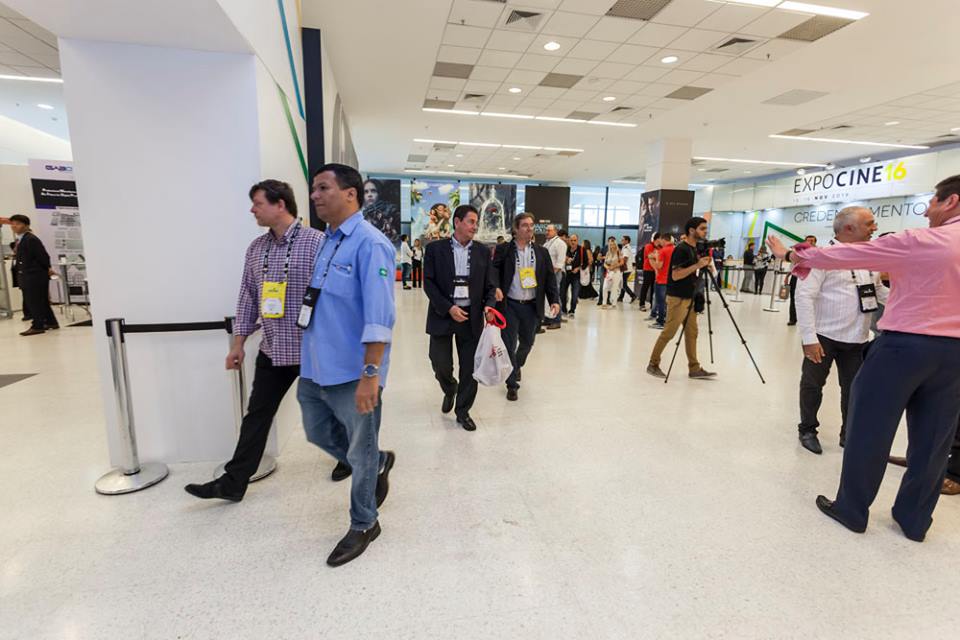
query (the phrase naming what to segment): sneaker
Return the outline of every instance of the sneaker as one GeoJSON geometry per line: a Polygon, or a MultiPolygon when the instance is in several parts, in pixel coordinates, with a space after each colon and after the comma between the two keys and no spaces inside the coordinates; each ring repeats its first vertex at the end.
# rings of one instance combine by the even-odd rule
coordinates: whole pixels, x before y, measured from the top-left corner
{"type": "Polygon", "coordinates": [[[570,319],[574,319],[575,317],[575,312],[570,312],[568,315],[568,316],[570,319]]]}
{"type": "Polygon", "coordinates": [[[646,370],[648,374],[654,377],[662,379],[666,379],[666,374],[657,365],[649,364],[646,370]]]}
{"type": "Polygon", "coordinates": [[[717,374],[714,372],[710,372],[702,368],[698,370],[689,372],[689,377],[693,379],[706,379],[716,377],[717,374]]]}
{"type": "Polygon", "coordinates": [[[646,306],[645,305],[641,305],[638,310],[642,312],[646,312],[647,310],[646,306]]]}
{"type": "Polygon", "coordinates": [[[546,326],[547,331],[548,330],[554,330],[562,328],[560,323],[553,323],[546,326]]]}
{"type": "Polygon", "coordinates": [[[657,322],[650,325],[649,328],[656,330],[663,330],[665,327],[665,325],[657,322]]]}

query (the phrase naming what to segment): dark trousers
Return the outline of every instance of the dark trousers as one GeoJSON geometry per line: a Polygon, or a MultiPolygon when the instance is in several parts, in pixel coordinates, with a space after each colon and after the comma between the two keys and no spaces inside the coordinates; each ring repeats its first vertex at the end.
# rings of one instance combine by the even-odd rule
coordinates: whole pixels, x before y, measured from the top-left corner
{"type": "Polygon", "coordinates": [[[957,429],[951,450],[946,472],[947,477],[956,482],[960,482],[960,423],[958,423],[957,429]]]}
{"type": "Polygon", "coordinates": [[[19,283],[24,298],[24,308],[29,310],[33,329],[42,330],[58,326],[58,322],[51,307],[49,297],[49,276],[45,273],[33,273],[29,274],[20,274],[19,283]]]}
{"type": "Polygon", "coordinates": [[[789,279],[790,305],[789,303],[789,324],[797,324],[797,316],[795,304],[795,293],[798,281],[797,277],[791,275],[789,279]]]}
{"type": "Polygon", "coordinates": [[[225,466],[226,480],[232,491],[243,493],[259,465],[267,442],[273,419],[286,393],[299,375],[299,365],[285,366],[274,366],[268,356],[261,352],[257,356],[253,385],[246,413],[242,421],[239,438],[232,458],[225,466]]]}
{"type": "Polygon", "coordinates": [[[474,336],[470,321],[455,324],[455,334],[442,336],[430,336],[429,356],[435,376],[444,394],[449,395],[456,394],[455,415],[459,417],[467,416],[476,398],[478,387],[477,381],[473,378],[474,366],[474,357],[477,349],[478,337],[474,336]],[[459,365],[459,385],[453,371],[453,345],[455,339],[459,365]]]}
{"type": "Polygon", "coordinates": [[[642,271],[642,283],[639,296],[641,305],[646,305],[649,299],[652,305],[654,292],[655,276],[655,271],[642,271]]]}
{"type": "Polygon", "coordinates": [[[622,275],[622,285],[620,294],[617,301],[623,301],[625,295],[629,295],[631,299],[631,303],[636,300],[636,294],[629,288],[628,279],[629,273],[625,272],[622,275]]]}
{"type": "Polygon", "coordinates": [[[755,286],[754,290],[756,294],[761,294],[763,291],[765,277],[767,273],[767,269],[762,269],[754,271],[755,286]]]}
{"type": "Polygon", "coordinates": [[[561,289],[561,310],[565,315],[568,311],[568,307],[570,313],[575,313],[578,303],[581,286],[580,277],[580,273],[566,272],[561,289]]]}
{"type": "Polygon", "coordinates": [[[841,419],[840,438],[845,439],[850,392],[854,379],[862,364],[865,344],[842,343],[819,335],[817,337],[825,353],[820,363],[814,363],[807,358],[803,360],[799,394],[801,419],[798,428],[801,435],[808,433],[816,433],[820,424],[817,417],[822,401],[822,391],[834,362],[836,363],[841,395],[841,419]]]}
{"type": "Polygon", "coordinates": [[[509,354],[513,370],[506,382],[507,389],[520,389],[516,378],[518,370],[523,367],[534,343],[539,322],[535,300],[523,303],[507,298],[505,317],[508,325],[503,331],[502,335],[509,354]]]}
{"type": "Polygon", "coordinates": [[[412,286],[415,288],[421,288],[423,283],[423,276],[422,261],[413,260],[412,265],[412,286]]]}
{"type": "MultiPolygon", "coordinates": [[[[23,320],[32,320],[32,315],[29,308],[29,303],[25,293],[21,287],[22,303],[22,308],[23,320]]],[[[18,284],[18,288],[20,288],[18,284]]]]}
{"type": "Polygon", "coordinates": [[[896,431],[902,415],[906,411],[908,435],[907,465],[893,509],[893,515],[907,535],[921,539],[933,521],[931,517],[939,497],[948,459],[960,416],[960,339],[888,331],[883,333],[872,345],[852,388],[849,423],[839,488],[834,508],[844,521],[854,527],[866,526],[870,507],[880,487],[896,431]]]}

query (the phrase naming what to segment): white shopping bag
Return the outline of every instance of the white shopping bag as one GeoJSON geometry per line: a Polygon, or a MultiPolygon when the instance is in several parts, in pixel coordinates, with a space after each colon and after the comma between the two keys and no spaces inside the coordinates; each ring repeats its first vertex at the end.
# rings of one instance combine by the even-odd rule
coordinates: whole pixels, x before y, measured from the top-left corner
{"type": "Polygon", "coordinates": [[[495,323],[488,323],[483,330],[475,353],[473,377],[481,384],[488,386],[496,386],[504,383],[513,370],[506,347],[501,335],[501,329],[506,326],[505,318],[498,312],[494,310],[495,323]]]}

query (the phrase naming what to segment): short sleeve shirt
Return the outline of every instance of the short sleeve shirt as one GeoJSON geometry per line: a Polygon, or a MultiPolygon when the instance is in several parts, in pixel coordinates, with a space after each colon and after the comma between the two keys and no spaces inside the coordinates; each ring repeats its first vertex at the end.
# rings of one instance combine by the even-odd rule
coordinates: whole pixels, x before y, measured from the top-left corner
{"type": "Polygon", "coordinates": [[[679,281],[674,281],[672,274],[674,269],[682,269],[696,264],[698,260],[695,248],[684,242],[680,242],[673,252],[668,273],[667,295],[688,299],[693,298],[697,276],[695,272],[679,281]]]}
{"type": "Polygon", "coordinates": [[[656,284],[667,285],[668,283],[668,272],[669,272],[672,255],[675,249],[674,245],[667,245],[658,250],[659,257],[662,262],[661,268],[657,271],[656,280],[656,284]]]}

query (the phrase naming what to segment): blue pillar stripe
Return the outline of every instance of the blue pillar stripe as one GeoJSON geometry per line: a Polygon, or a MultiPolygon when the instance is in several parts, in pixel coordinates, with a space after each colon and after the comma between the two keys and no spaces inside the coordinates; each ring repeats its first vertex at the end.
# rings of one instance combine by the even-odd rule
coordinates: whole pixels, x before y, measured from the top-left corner
{"type": "Polygon", "coordinates": [[[284,5],[284,0],[278,0],[278,4],[285,42],[295,91],[295,95],[300,116],[305,119],[304,107],[303,107],[298,79],[294,60],[292,47],[286,20],[284,5]]]}

